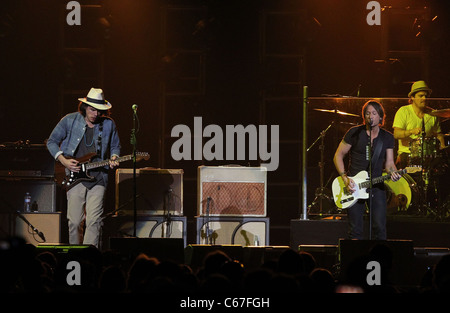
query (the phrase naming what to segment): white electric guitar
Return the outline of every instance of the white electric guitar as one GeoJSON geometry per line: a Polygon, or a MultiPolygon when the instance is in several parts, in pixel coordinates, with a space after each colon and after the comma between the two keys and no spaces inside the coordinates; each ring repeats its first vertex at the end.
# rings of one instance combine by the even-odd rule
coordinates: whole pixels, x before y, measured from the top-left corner
{"type": "MultiPolygon", "coordinates": [[[[370,187],[369,175],[367,171],[360,171],[356,176],[350,177],[355,183],[355,191],[352,193],[348,190],[341,176],[335,178],[332,184],[332,191],[335,203],[338,208],[345,209],[350,207],[354,205],[357,200],[362,199],[369,199],[369,194],[366,189],[370,187]]],[[[407,167],[401,170],[395,172],[401,174],[409,173],[413,173],[421,171],[423,169],[419,166],[415,166],[413,167],[407,167]]],[[[372,185],[380,183],[391,178],[391,174],[381,176],[372,179],[372,185]]]]}

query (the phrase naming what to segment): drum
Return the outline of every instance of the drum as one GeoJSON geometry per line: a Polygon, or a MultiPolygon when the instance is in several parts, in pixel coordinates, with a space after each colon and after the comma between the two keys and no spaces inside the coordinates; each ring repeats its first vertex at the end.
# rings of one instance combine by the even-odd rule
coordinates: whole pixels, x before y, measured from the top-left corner
{"type": "Polygon", "coordinates": [[[418,197],[417,184],[411,176],[407,174],[403,174],[401,178],[396,182],[389,180],[385,181],[386,192],[387,202],[387,207],[389,212],[406,212],[408,209],[418,197]]]}
{"type": "Polygon", "coordinates": [[[439,153],[440,141],[435,137],[428,137],[423,140],[421,137],[411,141],[409,145],[410,153],[408,157],[408,166],[420,165],[424,165],[429,164],[431,160],[435,159],[439,153]],[[423,163],[422,160],[422,146],[423,148],[423,163]]]}

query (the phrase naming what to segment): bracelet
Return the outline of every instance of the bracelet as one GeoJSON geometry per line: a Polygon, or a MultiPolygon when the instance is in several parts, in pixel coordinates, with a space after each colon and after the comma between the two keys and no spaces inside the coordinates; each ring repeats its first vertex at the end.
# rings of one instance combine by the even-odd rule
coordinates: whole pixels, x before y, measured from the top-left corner
{"type": "Polygon", "coordinates": [[[341,174],[340,172],[340,176],[346,175],[346,172],[342,172],[341,174]]]}

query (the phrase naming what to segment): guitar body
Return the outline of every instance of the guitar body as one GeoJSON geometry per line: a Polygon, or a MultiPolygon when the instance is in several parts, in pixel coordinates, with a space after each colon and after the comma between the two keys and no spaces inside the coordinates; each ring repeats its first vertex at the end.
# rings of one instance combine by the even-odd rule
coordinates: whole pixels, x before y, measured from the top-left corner
{"type": "Polygon", "coordinates": [[[92,181],[96,178],[89,176],[88,171],[85,165],[89,163],[96,155],[95,153],[90,153],[80,158],[76,159],[79,163],[80,167],[81,167],[79,172],[75,172],[71,171],[65,167],[59,162],[55,162],[55,179],[57,183],[64,186],[68,190],[73,187],[77,184],[84,181],[92,181]]]}
{"type": "Polygon", "coordinates": [[[357,189],[352,193],[348,191],[343,180],[340,176],[336,178],[333,182],[332,187],[332,191],[335,202],[338,208],[345,209],[349,207],[353,206],[358,199],[369,199],[369,193],[367,192],[367,188],[360,188],[359,184],[365,181],[369,181],[369,177],[368,172],[364,171],[360,171],[357,175],[348,178],[352,178],[356,185],[355,189],[357,189]]]}
{"type": "MultiPolygon", "coordinates": [[[[76,185],[81,182],[86,181],[93,181],[96,179],[89,175],[89,170],[92,169],[109,165],[109,160],[105,160],[97,162],[91,162],[94,157],[97,156],[96,153],[90,153],[80,158],[76,159],[80,166],[80,172],[73,172],[66,168],[59,162],[55,162],[55,180],[58,184],[63,186],[68,190],[76,185]]],[[[147,152],[136,152],[136,161],[143,159],[148,160],[150,156],[147,152]]],[[[128,155],[126,156],[120,157],[115,160],[117,162],[121,162],[131,160],[135,155],[128,155]]]]}
{"type": "MultiPolygon", "coordinates": [[[[355,183],[355,191],[352,193],[347,189],[341,176],[335,178],[332,184],[332,192],[335,203],[338,208],[345,209],[350,207],[354,205],[358,199],[369,199],[369,194],[366,189],[370,187],[370,179],[367,171],[360,171],[356,176],[350,177],[355,183]]],[[[423,169],[419,166],[415,166],[411,167],[408,167],[402,170],[395,171],[399,174],[409,173],[413,173],[421,171],[423,169]]],[[[391,175],[385,175],[371,179],[373,184],[382,183],[383,181],[391,179],[391,175]]]]}

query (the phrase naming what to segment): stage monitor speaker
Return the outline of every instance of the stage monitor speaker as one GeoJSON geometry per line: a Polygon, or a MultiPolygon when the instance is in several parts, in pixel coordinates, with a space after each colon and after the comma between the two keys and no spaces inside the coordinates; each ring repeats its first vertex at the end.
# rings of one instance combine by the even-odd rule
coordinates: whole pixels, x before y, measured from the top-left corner
{"type": "MultiPolygon", "coordinates": [[[[186,232],[187,218],[179,216],[171,216],[169,221],[166,216],[147,216],[137,216],[136,227],[136,237],[143,238],[181,238],[184,240],[184,244],[186,247],[186,232]]],[[[130,237],[134,235],[134,220],[129,217],[120,217],[115,217],[117,220],[116,227],[118,235],[130,237]]]]}
{"type": "Polygon", "coordinates": [[[205,257],[211,253],[218,250],[223,252],[229,256],[232,259],[243,263],[244,257],[243,247],[240,245],[220,245],[198,244],[189,244],[185,249],[185,263],[191,267],[192,269],[196,270],[203,266],[204,264],[205,257]]]}
{"type": "MultiPolygon", "coordinates": [[[[136,205],[137,212],[144,214],[160,215],[164,215],[168,213],[179,216],[183,215],[183,169],[159,169],[147,167],[145,168],[136,169],[136,186],[137,190],[136,205]]],[[[123,212],[130,215],[134,214],[134,208],[133,169],[116,169],[116,193],[115,210],[123,212]]]]}
{"type": "Polygon", "coordinates": [[[31,179],[0,179],[0,202],[1,206],[4,206],[3,211],[7,210],[11,212],[23,211],[25,192],[29,192],[31,196],[31,200],[32,208],[35,208],[39,212],[45,213],[50,212],[56,212],[56,194],[57,190],[55,182],[51,180],[31,179]]]}
{"type": "Polygon", "coordinates": [[[250,246],[246,247],[243,247],[244,255],[243,261],[245,268],[250,269],[257,269],[262,267],[263,265],[271,263],[276,265],[279,259],[279,258],[282,253],[291,248],[288,246],[250,246]]]}
{"type": "MultiPolygon", "coordinates": [[[[348,278],[351,273],[355,270],[365,270],[369,261],[379,261],[381,266],[387,266],[387,272],[381,273],[382,277],[386,275],[390,282],[397,285],[408,285],[412,283],[412,279],[411,272],[413,268],[414,256],[413,240],[345,240],[343,239],[339,241],[339,250],[338,254],[342,278],[348,278]]],[[[366,276],[369,271],[367,269],[366,276]]],[[[383,277],[381,283],[383,285],[383,277]]]]}
{"type": "Polygon", "coordinates": [[[252,246],[262,246],[269,245],[269,229],[270,219],[266,217],[195,217],[197,228],[197,237],[196,244],[202,244],[225,245],[229,244],[233,245],[252,246]],[[206,234],[209,231],[211,235],[209,239],[206,234]]]}
{"type": "Polygon", "coordinates": [[[132,260],[141,253],[144,253],[150,257],[155,257],[162,261],[172,261],[180,264],[184,264],[184,240],[181,238],[135,238],[137,237],[120,238],[110,237],[110,249],[118,252],[132,260]]]}
{"type": "Polygon", "coordinates": [[[414,247],[414,270],[411,274],[416,276],[417,284],[421,283],[421,281],[425,276],[427,272],[432,271],[434,267],[440,260],[444,255],[450,254],[450,248],[444,247],[414,247]]]}
{"type": "Polygon", "coordinates": [[[266,195],[267,169],[264,167],[247,167],[225,166],[212,167],[208,166],[198,166],[198,177],[197,181],[198,185],[197,203],[198,207],[197,212],[199,216],[233,216],[266,217],[266,195]]]}
{"type": "Polygon", "coordinates": [[[22,213],[21,215],[23,219],[16,214],[15,235],[24,238],[26,242],[34,245],[45,244],[59,244],[61,240],[61,213],[58,212],[54,213],[22,213]],[[42,233],[45,240],[42,239],[33,228],[42,233]],[[27,221],[31,224],[29,226],[26,221],[27,221]]]}
{"type": "Polygon", "coordinates": [[[318,267],[325,268],[332,271],[334,267],[338,264],[338,245],[298,245],[298,252],[306,252],[311,254],[314,258],[318,267]]]}

